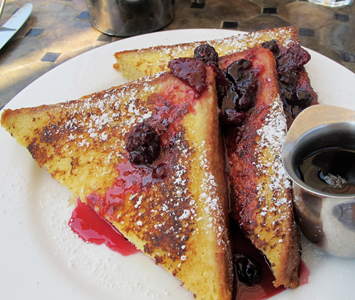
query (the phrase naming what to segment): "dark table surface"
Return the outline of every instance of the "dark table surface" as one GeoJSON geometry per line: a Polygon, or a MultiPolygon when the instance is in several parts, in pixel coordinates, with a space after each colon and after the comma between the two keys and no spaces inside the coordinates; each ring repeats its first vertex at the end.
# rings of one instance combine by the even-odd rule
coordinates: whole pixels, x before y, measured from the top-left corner
{"type": "MultiPolygon", "coordinates": [[[[207,0],[203,3],[186,0],[175,0],[175,19],[162,30],[168,30],[192,28],[220,28],[244,31],[253,31],[269,28],[292,25],[298,28],[302,45],[318,52],[334,60],[355,73],[355,4],[340,8],[330,8],[312,4],[307,1],[279,0],[207,0]]],[[[33,11],[26,23],[0,51],[0,109],[29,84],[48,71],[69,59],[92,49],[122,39],[118,37],[113,37],[105,35],[92,27],[85,0],[32,0],[33,11]]],[[[29,1],[19,0],[7,0],[0,23],[1,26],[8,20],[15,11],[29,1]]]]}

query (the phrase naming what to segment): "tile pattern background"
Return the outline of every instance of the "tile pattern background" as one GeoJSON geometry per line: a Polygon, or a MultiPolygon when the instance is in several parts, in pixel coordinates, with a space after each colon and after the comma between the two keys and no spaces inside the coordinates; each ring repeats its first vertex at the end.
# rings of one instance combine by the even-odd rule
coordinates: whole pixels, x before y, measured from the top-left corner
{"type": "MultiPolygon", "coordinates": [[[[279,0],[175,0],[175,18],[164,30],[169,30],[189,28],[222,28],[234,30],[251,31],[275,27],[292,25],[298,28],[302,45],[318,52],[336,61],[355,73],[355,3],[342,8],[329,8],[312,4],[307,1],[279,0]]],[[[0,51],[0,109],[24,88],[40,76],[69,59],[92,49],[122,39],[118,37],[113,37],[103,34],[91,26],[88,9],[84,0],[32,0],[33,8],[32,14],[24,25],[0,51]]],[[[7,0],[2,17],[0,21],[0,27],[18,9],[28,1],[22,0],[7,0]]]]}

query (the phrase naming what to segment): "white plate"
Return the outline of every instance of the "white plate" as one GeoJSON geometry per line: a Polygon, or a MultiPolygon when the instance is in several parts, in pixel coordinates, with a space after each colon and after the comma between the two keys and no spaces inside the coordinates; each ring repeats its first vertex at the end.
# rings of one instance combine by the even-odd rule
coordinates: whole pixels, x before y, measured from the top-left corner
{"type": "MultiPolygon", "coordinates": [[[[141,253],[126,257],[121,256],[105,247],[84,243],[72,232],[67,224],[72,212],[72,207],[68,207],[69,191],[55,182],[45,170],[39,168],[26,149],[18,145],[2,127],[0,133],[0,242],[0,299],[47,299],[84,300],[97,299],[141,300],[150,299],[193,299],[192,294],[186,291],[179,282],[141,253]]],[[[121,83],[125,81],[112,66],[115,61],[113,55],[117,51],[163,44],[222,38],[235,33],[227,30],[196,29],[161,32],[130,38],[95,49],[66,62],[44,75],[16,96],[5,108],[16,108],[61,102],[77,98],[121,83]]],[[[303,240],[303,258],[310,269],[309,284],[302,286],[295,290],[285,291],[272,299],[353,299],[355,290],[355,260],[346,260],[329,257],[318,252],[308,243],[303,240]]],[[[353,92],[355,80],[355,74],[336,63],[310,50],[313,59],[307,66],[314,89],[318,92],[321,103],[337,105],[354,109],[353,92]]]]}

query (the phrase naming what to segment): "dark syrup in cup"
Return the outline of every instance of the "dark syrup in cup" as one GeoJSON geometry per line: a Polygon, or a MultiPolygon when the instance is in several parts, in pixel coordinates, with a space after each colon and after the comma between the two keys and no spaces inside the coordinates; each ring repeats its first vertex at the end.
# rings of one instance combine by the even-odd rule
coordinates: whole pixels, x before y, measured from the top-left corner
{"type": "Polygon", "coordinates": [[[334,147],[332,148],[327,148],[319,150],[305,157],[301,162],[298,168],[299,176],[305,183],[311,187],[321,191],[333,194],[355,194],[355,150],[334,147]]]}

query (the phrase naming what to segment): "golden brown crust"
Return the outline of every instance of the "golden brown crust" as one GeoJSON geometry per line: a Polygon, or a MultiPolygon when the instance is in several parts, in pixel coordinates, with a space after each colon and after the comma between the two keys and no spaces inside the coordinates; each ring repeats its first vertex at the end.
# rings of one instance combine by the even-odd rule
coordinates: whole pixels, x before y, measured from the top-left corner
{"type": "MultiPolygon", "coordinates": [[[[180,144],[170,163],[181,167],[174,171],[182,174],[178,177],[169,177],[161,184],[126,195],[124,201],[115,203],[109,212],[102,213],[139,248],[181,280],[189,290],[193,291],[198,299],[230,299],[233,277],[228,231],[226,190],[224,173],[224,162],[216,108],[217,102],[214,92],[214,80],[210,78],[208,94],[195,103],[194,111],[186,115],[178,126],[180,134],[175,141],[180,144]]],[[[122,170],[118,167],[127,156],[124,142],[127,134],[135,124],[150,118],[154,107],[148,100],[150,94],[162,94],[167,86],[173,86],[167,100],[173,103],[179,101],[181,95],[191,95],[191,90],[170,74],[138,81],[87,96],[79,100],[67,103],[12,111],[6,109],[2,116],[1,123],[22,145],[26,146],[40,166],[45,166],[55,179],[69,188],[73,193],[99,210],[105,205],[99,202],[115,187],[122,170]]],[[[249,58],[266,67],[264,81],[258,99],[258,104],[250,114],[249,123],[245,125],[243,138],[235,153],[229,152],[229,160],[232,164],[230,180],[235,185],[230,194],[240,205],[234,205],[233,213],[240,222],[248,236],[269,260],[275,275],[275,286],[297,287],[298,283],[299,246],[298,233],[289,204],[291,190],[284,185],[278,192],[270,191],[270,176],[264,176],[262,171],[271,171],[270,160],[278,163],[275,153],[265,148],[259,149],[261,137],[257,132],[267,123],[268,116],[280,111],[269,102],[277,98],[275,72],[275,66],[270,63],[269,53],[262,58],[255,54],[257,58],[249,58]],[[287,199],[287,204],[280,203],[275,211],[265,216],[263,209],[273,204],[270,200],[283,198],[287,199]],[[261,171],[257,166],[258,161],[267,166],[261,171]],[[279,219],[280,214],[288,217],[279,219]]],[[[195,47],[206,42],[179,44],[179,51],[175,51],[176,46],[161,46],[153,48],[116,53],[116,68],[132,78],[150,75],[166,70],[167,64],[173,57],[192,56],[195,47]],[[124,71],[123,65],[133,67],[124,71]]],[[[210,42],[221,55],[246,49],[275,38],[285,47],[292,43],[299,42],[296,28],[288,27],[254,33],[210,42]]],[[[244,53],[220,58],[220,63],[222,67],[244,55],[244,53]]]]}
{"type": "MultiPolygon", "coordinates": [[[[1,124],[16,138],[19,143],[27,148],[40,166],[44,166],[58,182],[66,186],[73,194],[92,206],[128,238],[131,242],[183,282],[186,288],[194,293],[197,299],[231,299],[233,278],[231,248],[228,237],[227,204],[227,188],[224,179],[224,156],[221,150],[222,146],[218,121],[214,74],[211,68],[207,68],[207,89],[198,97],[193,89],[169,73],[116,87],[65,103],[15,110],[5,110],[2,115],[1,124]],[[168,146],[164,147],[158,160],[148,167],[137,167],[128,162],[125,144],[128,134],[137,123],[152,122],[160,116],[158,111],[176,112],[164,135],[168,146]],[[154,179],[151,172],[160,163],[168,162],[166,178],[154,179]],[[141,181],[145,173],[148,184],[141,181]],[[156,101],[163,101],[160,107],[156,101]]],[[[163,123],[170,116],[163,114],[163,123]]]]}
{"type": "Polygon", "coordinates": [[[279,90],[274,57],[268,49],[251,49],[243,53],[225,57],[220,61],[221,68],[225,68],[238,59],[245,58],[253,62],[253,68],[259,68],[258,78],[260,82],[255,106],[247,114],[247,118],[242,127],[238,129],[240,140],[236,145],[231,139],[235,136],[234,133],[226,136],[227,154],[229,165],[230,192],[232,204],[232,215],[238,222],[245,234],[259,250],[261,250],[268,260],[275,277],[274,285],[294,288],[299,285],[298,274],[298,268],[300,257],[298,229],[294,220],[291,190],[291,183],[286,175],[281,162],[281,151],[283,141],[286,135],[287,125],[279,90]]]}
{"type": "Polygon", "coordinates": [[[297,28],[293,27],[282,27],[257,31],[244,34],[237,34],[234,36],[220,39],[198,42],[184,43],[176,45],[160,46],[134,50],[123,51],[115,53],[116,62],[113,67],[120,72],[123,76],[131,80],[155,74],[160,72],[164,72],[168,70],[168,62],[175,58],[182,57],[194,57],[194,50],[197,46],[202,45],[207,43],[214,47],[220,56],[224,56],[258,46],[267,41],[276,40],[282,45],[287,48],[293,43],[299,43],[297,28]]]}

